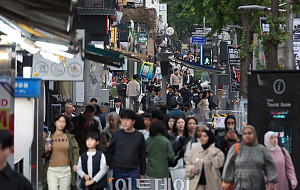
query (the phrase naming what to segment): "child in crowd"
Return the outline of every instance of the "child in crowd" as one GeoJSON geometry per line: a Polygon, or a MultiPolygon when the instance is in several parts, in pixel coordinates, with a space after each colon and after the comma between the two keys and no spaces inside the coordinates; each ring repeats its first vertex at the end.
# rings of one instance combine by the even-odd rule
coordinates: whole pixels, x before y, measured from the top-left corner
{"type": "Polygon", "coordinates": [[[105,188],[103,187],[107,187],[106,165],[106,160],[104,154],[100,151],[98,151],[96,147],[99,145],[100,140],[98,134],[94,132],[92,132],[87,135],[86,144],[88,151],[82,154],[79,159],[78,162],[77,174],[80,176],[81,180],[81,188],[86,189],[95,189],[100,190],[105,188]]]}

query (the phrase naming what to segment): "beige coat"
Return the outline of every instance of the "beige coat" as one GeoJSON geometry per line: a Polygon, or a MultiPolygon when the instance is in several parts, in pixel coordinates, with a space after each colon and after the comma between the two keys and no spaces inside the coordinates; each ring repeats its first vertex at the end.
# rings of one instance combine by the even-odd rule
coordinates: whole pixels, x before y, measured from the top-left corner
{"type": "Polygon", "coordinates": [[[139,96],[140,94],[140,83],[133,79],[133,80],[128,83],[126,91],[126,96],[131,97],[135,96],[139,96]]]}
{"type": "Polygon", "coordinates": [[[203,164],[205,165],[204,168],[206,179],[206,185],[207,189],[205,190],[222,190],[221,174],[220,173],[219,168],[223,167],[224,161],[224,156],[223,152],[219,149],[215,147],[207,148],[209,149],[204,150],[201,145],[192,149],[189,153],[186,160],[186,164],[185,168],[186,172],[185,177],[186,178],[190,179],[189,188],[191,190],[196,190],[200,179],[201,172],[203,168],[203,164]],[[192,173],[192,169],[194,165],[195,167],[195,162],[196,158],[199,158],[200,160],[198,165],[199,169],[199,174],[196,175],[192,173]]]}

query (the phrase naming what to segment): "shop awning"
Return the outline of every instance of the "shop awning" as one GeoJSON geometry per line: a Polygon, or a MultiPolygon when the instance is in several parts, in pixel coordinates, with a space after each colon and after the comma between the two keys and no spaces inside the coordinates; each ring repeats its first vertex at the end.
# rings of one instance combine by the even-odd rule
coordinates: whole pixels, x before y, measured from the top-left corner
{"type": "Polygon", "coordinates": [[[86,59],[97,62],[113,66],[118,67],[118,68],[121,67],[123,62],[124,62],[123,55],[119,53],[114,52],[104,49],[97,48],[92,45],[86,44],[85,47],[85,59],[86,59]]]}
{"type": "Polygon", "coordinates": [[[128,57],[128,59],[132,59],[136,61],[148,61],[149,59],[150,58],[146,55],[141,54],[125,50],[117,48],[112,48],[113,50],[118,52],[124,54],[124,56],[128,57]]]}
{"type": "Polygon", "coordinates": [[[0,13],[5,16],[16,21],[24,24],[31,27],[38,28],[45,31],[74,43],[75,42],[77,18],[76,13],[76,0],[39,0],[1,0],[0,7],[0,13]]]}
{"type": "Polygon", "coordinates": [[[206,72],[217,73],[219,74],[223,72],[223,70],[214,68],[208,66],[204,66],[197,63],[190,62],[179,59],[174,58],[173,55],[168,58],[172,61],[176,61],[181,64],[185,66],[199,71],[206,72]]]}

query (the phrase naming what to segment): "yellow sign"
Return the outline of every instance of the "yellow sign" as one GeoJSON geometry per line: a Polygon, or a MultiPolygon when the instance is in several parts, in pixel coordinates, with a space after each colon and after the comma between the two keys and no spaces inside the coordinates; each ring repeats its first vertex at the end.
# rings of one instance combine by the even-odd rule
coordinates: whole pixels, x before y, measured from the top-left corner
{"type": "Polygon", "coordinates": [[[118,33],[117,27],[113,27],[112,29],[111,27],[111,43],[114,43],[114,47],[117,47],[117,31],[118,33]]]}
{"type": "Polygon", "coordinates": [[[122,6],[127,5],[127,0],[118,0],[119,6],[122,6]]]}
{"type": "Polygon", "coordinates": [[[0,108],[0,129],[3,129],[8,130],[9,128],[9,108],[0,108]]]}

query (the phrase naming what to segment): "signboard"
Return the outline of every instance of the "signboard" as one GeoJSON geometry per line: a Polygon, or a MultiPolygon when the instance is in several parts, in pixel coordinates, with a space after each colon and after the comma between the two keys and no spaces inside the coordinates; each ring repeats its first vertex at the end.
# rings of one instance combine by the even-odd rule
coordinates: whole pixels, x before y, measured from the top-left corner
{"type": "Polygon", "coordinates": [[[192,44],[206,44],[206,38],[205,38],[202,36],[192,36],[192,44]]]}
{"type": "Polygon", "coordinates": [[[32,98],[36,98],[40,97],[40,83],[41,79],[39,78],[27,78],[17,77],[15,80],[15,97],[21,97],[32,98]]]}
{"type": "Polygon", "coordinates": [[[83,79],[83,75],[84,63],[81,59],[80,53],[79,53],[72,59],[66,58],[66,67],[61,63],[58,64],[51,61],[47,59],[45,59],[38,53],[37,53],[33,55],[33,69],[32,76],[36,73],[37,73],[39,78],[43,80],[62,81],[82,81],[83,79]]]}
{"type": "Polygon", "coordinates": [[[137,37],[139,42],[142,43],[143,43],[147,42],[149,37],[147,32],[140,32],[137,37]]]}
{"type": "Polygon", "coordinates": [[[230,65],[230,75],[231,91],[234,92],[239,92],[240,90],[240,76],[241,70],[239,65],[230,65]]]}
{"type": "Polygon", "coordinates": [[[154,78],[152,77],[153,67],[153,63],[146,62],[144,61],[141,68],[139,76],[143,78],[147,79],[154,78]]]}
{"type": "Polygon", "coordinates": [[[228,45],[228,58],[229,64],[238,65],[240,65],[240,61],[239,54],[240,48],[238,47],[236,47],[228,45]]]}
{"type": "Polygon", "coordinates": [[[260,143],[264,143],[264,136],[267,131],[273,131],[278,138],[278,142],[291,154],[297,176],[300,176],[300,162],[297,161],[300,159],[299,145],[300,147],[299,119],[300,111],[299,107],[300,103],[300,79],[299,81],[300,72],[295,70],[296,71],[251,71],[251,75],[248,76],[248,122],[256,128],[257,136],[260,143]]]}
{"type": "Polygon", "coordinates": [[[239,53],[240,49],[239,47],[229,46],[228,47],[228,58],[230,73],[230,78],[231,90],[232,92],[239,91],[240,91],[240,62],[239,53]]]}
{"type": "Polygon", "coordinates": [[[120,24],[119,26],[118,24],[118,28],[119,34],[118,32],[119,36],[118,37],[120,42],[128,42],[128,34],[129,32],[127,24],[120,24]]]}
{"type": "Polygon", "coordinates": [[[267,20],[267,17],[260,17],[260,27],[261,31],[262,31],[268,34],[270,31],[270,24],[268,24],[266,20],[267,20]]]}
{"type": "Polygon", "coordinates": [[[224,115],[216,114],[217,115],[212,115],[212,127],[214,128],[225,129],[225,120],[227,116],[228,115],[224,115]]]}
{"type": "Polygon", "coordinates": [[[123,6],[127,5],[127,0],[118,0],[118,2],[119,6],[123,6]]]}
{"type": "Polygon", "coordinates": [[[299,63],[300,59],[300,18],[295,18],[293,19],[293,23],[294,27],[292,27],[296,30],[293,36],[293,47],[295,58],[296,63],[298,61],[299,63]]]}

